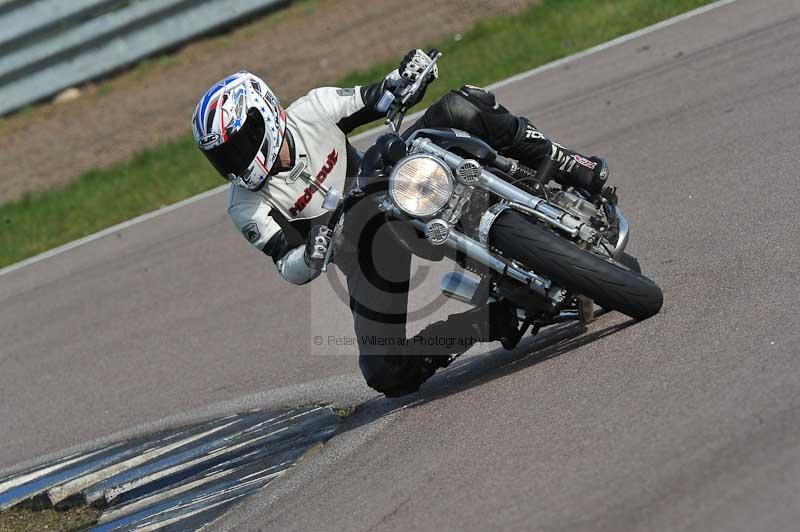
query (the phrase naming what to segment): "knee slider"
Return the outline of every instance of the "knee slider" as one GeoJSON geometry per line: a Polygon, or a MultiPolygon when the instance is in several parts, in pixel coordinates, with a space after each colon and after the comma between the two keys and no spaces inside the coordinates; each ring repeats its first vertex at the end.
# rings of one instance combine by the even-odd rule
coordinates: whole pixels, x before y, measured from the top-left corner
{"type": "Polygon", "coordinates": [[[359,365],[362,373],[368,385],[372,388],[382,393],[397,387],[399,379],[398,360],[388,360],[393,355],[380,354],[376,353],[374,354],[362,353],[359,359],[359,365]]]}
{"type": "Polygon", "coordinates": [[[377,391],[384,394],[388,397],[402,396],[418,390],[424,379],[420,379],[416,372],[409,366],[407,358],[401,355],[374,355],[362,354],[359,358],[359,362],[362,373],[368,386],[377,391]]]}
{"type": "Polygon", "coordinates": [[[468,100],[480,108],[485,109],[494,109],[497,105],[496,97],[493,93],[481,88],[469,85],[465,85],[457,91],[464,96],[468,100]]]}
{"type": "Polygon", "coordinates": [[[395,376],[384,374],[377,374],[365,379],[368,386],[378,392],[382,393],[388,397],[396,397],[416,392],[421,387],[421,382],[409,379],[401,379],[395,376]]]}
{"type": "Polygon", "coordinates": [[[444,95],[427,109],[425,116],[425,123],[426,127],[446,127],[460,129],[475,134],[480,134],[473,131],[475,124],[479,123],[479,118],[480,112],[476,105],[472,102],[463,94],[457,91],[450,91],[444,95]]]}

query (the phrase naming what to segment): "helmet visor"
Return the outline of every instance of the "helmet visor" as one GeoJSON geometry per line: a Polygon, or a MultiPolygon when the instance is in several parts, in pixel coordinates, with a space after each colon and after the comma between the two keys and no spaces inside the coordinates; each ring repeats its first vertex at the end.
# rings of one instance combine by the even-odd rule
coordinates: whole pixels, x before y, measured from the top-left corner
{"type": "Polygon", "coordinates": [[[238,131],[230,134],[227,141],[208,150],[201,150],[212,164],[222,176],[228,179],[230,175],[240,176],[249,168],[266,139],[264,118],[256,108],[250,108],[244,123],[238,131]]]}

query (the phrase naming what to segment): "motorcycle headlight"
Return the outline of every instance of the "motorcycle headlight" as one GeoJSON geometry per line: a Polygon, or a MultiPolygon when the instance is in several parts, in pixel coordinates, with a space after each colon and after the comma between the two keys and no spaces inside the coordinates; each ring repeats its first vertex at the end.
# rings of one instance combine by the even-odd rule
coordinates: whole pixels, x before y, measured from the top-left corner
{"type": "Polygon", "coordinates": [[[445,163],[438,159],[429,155],[420,154],[411,156],[399,161],[390,174],[389,187],[390,196],[399,209],[410,215],[417,217],[424,217],[431,216],[441,211],[448,203],[453,192],[453,182],[450,170],[445,163]]]}

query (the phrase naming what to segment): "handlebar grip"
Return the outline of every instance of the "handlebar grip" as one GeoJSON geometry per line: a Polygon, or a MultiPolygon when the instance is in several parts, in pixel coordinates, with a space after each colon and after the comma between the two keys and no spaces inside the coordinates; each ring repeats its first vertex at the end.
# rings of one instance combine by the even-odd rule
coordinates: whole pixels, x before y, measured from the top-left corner
{"type": "Polygon", "coordinates": [[[513,177],[517,179],[537,179],[540,174],[533,170],[525,166],[519,165],[514,173],[513,177]]]}
{"type": "Polygon", "coordinates": [[[511,173],[514,166],[515,162],[507,158],[497,154],[491,164],[503,172],[507,174],[511,173]]]}
{"type": "Polygon", "coordinates": [[[526,166],[520,164],[515,160],[506,158],[498,154],[493,162],[494,165],[513,179],[539,179],[540,173],[526,166]]]}

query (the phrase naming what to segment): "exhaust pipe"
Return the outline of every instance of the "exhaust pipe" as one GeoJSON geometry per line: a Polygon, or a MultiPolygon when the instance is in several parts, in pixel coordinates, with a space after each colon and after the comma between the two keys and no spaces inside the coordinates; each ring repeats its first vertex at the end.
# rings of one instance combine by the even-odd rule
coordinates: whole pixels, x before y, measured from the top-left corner
{"type": "MultiPolygon", "coordinates": [[[[444,296],[475,306],[483,303],[476,303],[473,299],[479,286],[479,280],[473,277],[460,272],[448,272],[443,277],[441,281],[441,291],[444,296]]],[[[592,310],[593,304],[590,299],[588,308],[590,319],[585,315],[580,314],[583,309],[575,310],[561,310],[558,315],[552,317],[552,324],[575,321],[583,321],[588,324],[593,318],[592,310]]],[[[517,308],[518,319],[523,320],[527,317],[523,309],[517,308]]],[[[490,297],[486,303],[496,301],[495,297],[490,297]]]]}
{"type": "Polygon", "coordinates": [[[473,277],[460,272],[448,272],[443,277],[441,281],[441,291],[445,296],[470,304],[474,305],[473,299],[479,285],[479,281],[473,277]]]}

